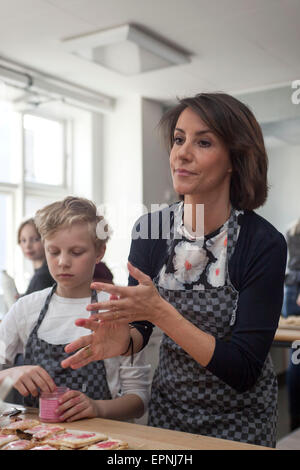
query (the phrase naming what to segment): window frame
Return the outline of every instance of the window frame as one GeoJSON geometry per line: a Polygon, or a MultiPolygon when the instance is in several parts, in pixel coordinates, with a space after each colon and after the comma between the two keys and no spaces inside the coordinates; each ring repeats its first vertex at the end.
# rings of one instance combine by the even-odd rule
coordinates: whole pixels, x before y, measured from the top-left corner
{"type": "Polygon", "coordinates": [[[16,122],[16,131],[20,137],[20,141],[17,151],[16,161],[19,168],[18,181],[13,183],[0,181],[0,194],[10,195],[12,204],[11,226],[8,245],[6,248],[9,253],[8,257],[9,261],[5,267],[10,275],[11,275],[17,280],[22,278],[25,271],[25,265],[26,261],[17,244],[17,230],[22,220],[33,215],[26,212],[26,199],[29,197],[37,197],[53,200],[62,199],[72,192],[73,188],[73,169],[72,171],[74,153],[73,144],[73,123],[71,118],[59,118],[46,110],[36,110],[16,111],[19,116],[16,122]],[[28,114],[58,122],[63,125],[63,183],[58,185],[30,182],[26,182],[25,177],[25,139],[24,116],[28,114]]]}
{"type": "Polygon", "coordinates": [[[49,193],[56,191],[59,187],[63,190],[68,190],[72,186],[69,175],[71,174],[68,168],[70,164],[71,158],[71,150],[70,146],[72,140],[70,135],[72,126],[70,120],[62,118],[54,117],[51,112],[28,110],[21,112],[22,142],[23,176],[24,187],[29,189],[36,189],[41,191],[45,191],[49,193]],[[25,152],[25,136],[24,119],[26,115],[42,118],[57,122],[62,125],[63,135],[63,153],[62,151],[63,159],[62,165],[63,177],[63,181],[61,185],[55,185],[36,182],[30,182],[26,181],[25,168],[25,161],[26,157],[25,152]]]}

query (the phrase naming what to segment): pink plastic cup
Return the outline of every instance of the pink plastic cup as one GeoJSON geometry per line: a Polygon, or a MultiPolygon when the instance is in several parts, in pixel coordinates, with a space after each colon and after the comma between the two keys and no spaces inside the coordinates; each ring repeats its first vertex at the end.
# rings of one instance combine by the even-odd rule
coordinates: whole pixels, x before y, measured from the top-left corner
{"type": "Polygon", "coordinates": [[[46,422],[55,422],[53,423],[59,422],[59,415],[55,411],[59,406],[59,398],[70,389],[66,387],[57,387],[54,392],[42,392],[39,399],[39,417],[41,421],[46,422]]]}

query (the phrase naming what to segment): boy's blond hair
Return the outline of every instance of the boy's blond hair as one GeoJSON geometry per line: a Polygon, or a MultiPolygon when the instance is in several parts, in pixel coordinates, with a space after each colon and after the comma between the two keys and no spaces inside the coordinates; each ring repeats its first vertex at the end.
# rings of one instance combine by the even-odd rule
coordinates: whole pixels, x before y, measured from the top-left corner
{"type": "Polygon", "coordinates": [[[89,228],[97,249],[106,244],[109,238],[109,228],[102,215],[97,214],[97,209],[94,203],[87,199],[78,197],[68,196],[64,200],[55,202],[37,211],[35,217],[35,223],[43,241],[47,238],[51,237],[54,233],[63,228],[67,228],[78,223],[87,223],[89,228]],[[96,227],[100,221],[104,226],[104,230],[101,231],[101,238],[98,238],[96,231],[96,227]]]}

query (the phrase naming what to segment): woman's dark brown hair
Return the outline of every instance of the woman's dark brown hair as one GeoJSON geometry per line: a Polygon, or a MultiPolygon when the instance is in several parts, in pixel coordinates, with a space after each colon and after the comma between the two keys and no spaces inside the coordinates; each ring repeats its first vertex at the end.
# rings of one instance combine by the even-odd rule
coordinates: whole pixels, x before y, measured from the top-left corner
{"type": "Polygon", "coordinates": [[[169,147],[172,148],[174,141],[174,130],[179,117],[183,110],[189,106],[203,121],[224,143],[229,151],[232,165],[232,174],[230,192],[230,200],[234,208],[253,210],[263,205],[266,201],[268,190],[267,177],[268,161],[261,129],[251,110],[245,104],[233,97],[224,93],[201,93],[193,97],[180,99],[178,105],[167,111],[161,120],[160,125],[164,131],[169,147]]]}

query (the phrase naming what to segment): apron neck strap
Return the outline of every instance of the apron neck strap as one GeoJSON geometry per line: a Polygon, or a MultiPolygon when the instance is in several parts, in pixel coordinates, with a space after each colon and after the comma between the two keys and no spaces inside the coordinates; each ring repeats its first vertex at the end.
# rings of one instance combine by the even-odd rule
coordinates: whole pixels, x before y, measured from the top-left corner
{"type": "Polygon", "coordinates": [[[238,212],[233,208],[232,208],[230,216],[228,223],[227,242],[227,264],[233,253],[235,248],[236,243],[238,238],[239,230],[238,217],[240,213],[238,212]]]}
{"type": "Polygon", "coordinates": [[[54,283],[54,284],[51,289],[47,296],[44,304],[41,310],[36,324],[34,328],[32,333],[36,333],[40,326],[46,314],[52,297],[57,287],[57,283],[54,283]]]}

